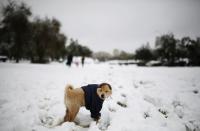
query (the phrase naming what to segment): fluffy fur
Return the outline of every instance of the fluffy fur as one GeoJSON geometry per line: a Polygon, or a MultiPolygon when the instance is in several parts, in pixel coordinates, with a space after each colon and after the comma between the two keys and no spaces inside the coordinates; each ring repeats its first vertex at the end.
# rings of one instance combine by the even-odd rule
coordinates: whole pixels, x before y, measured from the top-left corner
{"type": "MultiPolygon", "coordinates": [[[[66,107],[66,114],[64,118],[64,122],[68,121],[70,122],[74,121],[74,120],[76,116],[79,111],[80,107],[85,106],[85,96],[84,92],[82,88],[73,88],[73,86],[71,85],[67,85],[65,88],[64,102],[66,107]]],[[[104,100],[105,99],[112,95],[112,90],[110,85],[106,83],[103,83],[98,86],[101,88],[97,88],[97,92],[96,92],[99,97],[100,98],[104,100]]]]}

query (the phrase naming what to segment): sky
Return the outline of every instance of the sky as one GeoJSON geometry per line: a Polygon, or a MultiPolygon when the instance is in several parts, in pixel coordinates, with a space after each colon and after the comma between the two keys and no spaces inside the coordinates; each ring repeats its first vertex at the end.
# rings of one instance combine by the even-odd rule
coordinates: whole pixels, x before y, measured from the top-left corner
{"type": "Polygon", "coordinates": [[[62,25],[61,30],[67,37],[71,38],[78,39],[79,43],[87,46],[94,51],[106,51],[111,52],[115,49],[124,50],[129,52],[133,52],[139,47],[148,42],[153,46],[154,45],[155,37],[163,34],[170,33],[174,33],[175,37],[180,38],[184,36],[189,36],[195,38],[200,35],[200,0],[24,0],[31,8],[34,17],[39,15],[42,19],[47,16],[51,18],[54,17],[60,21],[62,25]]]}

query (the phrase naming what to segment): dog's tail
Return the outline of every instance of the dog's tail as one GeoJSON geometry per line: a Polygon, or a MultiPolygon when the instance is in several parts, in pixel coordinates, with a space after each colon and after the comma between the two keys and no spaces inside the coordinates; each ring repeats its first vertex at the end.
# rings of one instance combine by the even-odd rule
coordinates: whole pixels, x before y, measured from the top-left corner
{"type": "Polygon", "coordinates": [[[72,85],[68,85],[65,87],[65,91],[72,90],[73,88],[73,86],[72,85]]]}
{"type": "Polygon", "coordinates": [[[72,85],[67,85],[65,88],[65,96],[67,96],[68,92],[74,89],[72,85]]]}
{"type": "Polygon", "coordinates": [[[68,93],[74,89],[72,85],[68,85],[65,87],[64,96],[64,101],[66,106],[67,102],[68,96],[70,93],[68,93]]]}

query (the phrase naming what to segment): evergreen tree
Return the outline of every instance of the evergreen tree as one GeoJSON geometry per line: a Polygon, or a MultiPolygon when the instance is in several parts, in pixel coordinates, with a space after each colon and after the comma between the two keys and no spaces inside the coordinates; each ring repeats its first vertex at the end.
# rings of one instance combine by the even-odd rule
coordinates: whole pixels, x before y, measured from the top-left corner
{"type": "Polygon", "coordinates": [[[160,57],[160,58],[162,62],[167,64],[168,65],[174,65],[176,56],[176,41],[177,43],[176,39],[175,39],[173,34],[167,34],[156,38],[156,44],[155,42],[157,52],[160,57]]]}
{"type": "Polygon", "coordinates": [[[145,45],[144,45],[138,49],[136,50],[135,57],[136,60],[141,60],[146,63],[147,62],[153,59],[153,55],[150,47],[148,43],[145,45]]]}
{"type": "Polygon", "coordinates": [[[2,43],[4,44],[4,48],[8,51],[7,54],[10,57],[14,57],[17,63],[25,54],[25,47],[28,46],[28,45],[30,41],[30,23],[28,19],[31,15],[32,14],[29,7],[24,3],[18,4],[14,1],[8,1],[8,5],[4,7],[3,7],[2,11],[3,15],[3,19],[1,23],[1,31],[0,31],[3,35],[1,40],[5,42],[1,42],[1,46],[2,48],[2,43]]]}

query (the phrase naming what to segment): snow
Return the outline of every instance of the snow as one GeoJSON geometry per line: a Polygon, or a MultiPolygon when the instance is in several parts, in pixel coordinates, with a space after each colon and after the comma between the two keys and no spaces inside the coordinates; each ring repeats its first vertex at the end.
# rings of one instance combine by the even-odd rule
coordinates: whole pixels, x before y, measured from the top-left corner
{"type": "Polygon", "coordinates": [[[83,67],[74,65],[70,68],[63,63],[55,63],[43,65],[37,64],[21,63],[17,64],[11,63],[0,63],[0,130],[3,131],[86,131],[100,131],[104,130],[111,131],[168,131],[200,131],[200,68],[198,67],[169,67],[147,67],[127,66],[111,65],[107,63],[101,64],[97,64],[91,62],[83,67]],[[105,101],[101,112],[102,116],[98,124],[91,119],[89,111],[82,107],[77,116],[75,122],[67,122],[60,124],[62,121],[65,114],[64,97],[64,91],[65,85],[70,83],[76,87],[79,87],[91,83],[100,83],[103,82],[107,82],[111,84],[113,89],[112,97],[105,101]]]}

